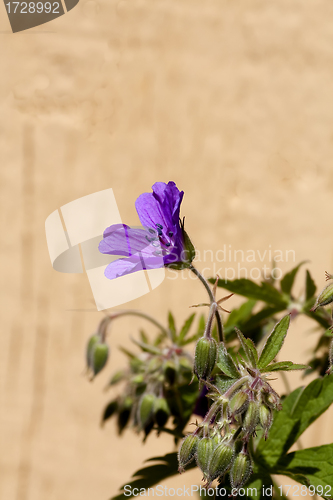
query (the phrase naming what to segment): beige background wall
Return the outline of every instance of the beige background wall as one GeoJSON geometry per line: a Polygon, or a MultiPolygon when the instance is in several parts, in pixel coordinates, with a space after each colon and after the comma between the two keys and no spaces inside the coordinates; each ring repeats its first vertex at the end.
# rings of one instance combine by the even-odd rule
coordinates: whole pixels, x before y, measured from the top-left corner
{"type": "MultiPolygon", "coordinates": [[[[86,276],[55,273],[50,264],[44,233],[45,218],[61,205],[83,196],[112,186],[124,221],[138,224],[134,202],[139,193],[147,191],[156,180],[173,180],[186,192],[181,213],[187,217],[187,228],[198,248],[216,251],[229,243],[235,249],[294,249],[297,261],[310,258],[309,267],[320,287],[324,286],[324,271],[333,269],[332,237],[333,143],[333,5],[331,1],[197,0],[120,0],[82,0],[74,10],[50,23],[13,36],[3,6],[0,10],[1,119],[0,123],[1,311],[0,358],[0,497],[7,500],[107,500],[146,458],[172,450],[171,438],[149,439],[145,446],[129,431],[122,440],[116,437],[112,423],[102,430],[98,427],[101,409],[109,397],[102,391],[110,372],[125,361],[116,348],[120,343],[129,344],[129,335],[135,333],[139,324],[133,319],[121,319],[111,332],[112,357],[107,370],[91,385],[83,376],[85,342],[102,316],[96,312],[86,276]]],[[[188,315],[188,306],[205,298],[199,283],[181,279],[165,282],[153,292],[131,303],[130,307],[145,310],[163,319],[170,307],[175,310],[179,324],[188,315]]],[[[293,325],[284,349],[285,360],[304,361],[317,335],[306,335],[312,325],[299,318],[293,325]]],[[[332,442],[331,412],[303,437],[304,446],[332,442]]],[[[194,484],[201,480],[197,472],[171,480],[167,484],[194,484]]],[[[294,262],[280,264],[285,271],[294,262]]],[[[297,374],[291,381],[294,388],[298,382],[297,374]]]]}

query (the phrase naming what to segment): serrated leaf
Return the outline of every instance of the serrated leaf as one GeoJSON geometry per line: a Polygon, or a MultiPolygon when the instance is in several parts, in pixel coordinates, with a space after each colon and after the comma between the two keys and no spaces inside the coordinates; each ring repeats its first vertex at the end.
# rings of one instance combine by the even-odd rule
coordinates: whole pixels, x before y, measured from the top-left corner
{"type": "Polygon", "coordinates": [[[137,358],[136,357],[136,356],[128,350],[122,346],[120,346],[118,347],[120,351],[124,353],[125,355],[131,359],[137,358]]]}
{"type": "Polygon", "coordinates": [[[237,328],[235,328],[237,335],[242,347],[243,347],[244,353],[250,364],[254,367],[256,367],[258,362],[258,356],[257,351],[253,343],[250,339],[245,338],[241,331],[237,328]]]}
{"type": "MultiPolygon", "coordinates": [[[[265,469],[261,468],[258,464],[254,463],[253,466],[253,473],[243,487],[244,491],[240,490],[242,494],[236,495],[243,500],[271,500],[270,490],[274,485],[273,481],[269,473],[265,469]]],[[[214,500],[217,500],[231,498],[235,495],[231,495],[232,487],[228,476],[225,476],[220,482],[217,489],[217,493],[214,500]],[[226,495],[221,496],[224,492],[223,487],[226,491],[226,495]],[[221,495],[219,493],[221,490],[221,495]]]]}
{"type": "Polygon", "coordinates": [[[291,293],[292,287],[296,276],[299,269],[303,264],[307,262],[308,261],[303,261],[299,264],[289,272],[285,274],[283,278],[281,280],[280,284],[282,292],[286,293],[288,295],[291,293]]]}
{"type": "Polygon", "coordinates": [[[318,487],[323,486],[323,494],[319,495],[325,498],[332,498],[333,478],[333,444],[326,445],[310,448],[290,453],[283,457],[276,466],[276,473],[284,475],[295,479],[303,484],[306,484],[306,480],[312,485],[316,487],[318,493],[318,487]],[[302,476],[306,476],[306,479],[302,481],[302,476]]]}
{"type": "Polygon", "coordinates": [[[172,313],[170,312],[169,311],[168,318],[168,325],[171,336],[171,337],[174,343],[176,340],[176,330],[174,317],[172,313]]]}
{"type": "Polygon", "coordinates": [[[282,311],[286,308],[285,306],[281,307],[273,306],[266,306],[255,314],[245,323],[243,327],[243,331],[246,332],[254,328],[269,318],[273,317],[276,314],[282,311]]]}
{"type": "MultiPolygon", "coordinates": [[[[259,300],[278,306],[285,307],[288,303],[286,300],[278,290],[268,283],[264,282],[260,286],[250,280],[245,278],[233,280],[221,279],[218,280],[218,286],[236,294],[244,296],[250,299],[259,300]]],[[[216,281],[213,279],[208,280],[212,283],[216,281]]]]}
{"type": "Polygon", "coordinates": [[[264,346],[259,359],[258,366],[260,370],[264,369],[276,356],[280,350],[285,339],[290,322],[290,315],[286,315],[277,323],[272,332],[267,339],[264,346]]]}
{"type": "Polygon", "coordinates": [[[141,329],[140,331],[140,335],[142,342],[146,343],[147,345],[149,342],[149,340],[145,332],[143,332],[145,331],[141,329]]]}
{"type": "Polygon", "coordinates": [[[326,310],[322,308],[314,312],[310,311],[304,311],[304,314],[314,320],[320,325],[327,329],[331,326],[330,316],[328,315],[326,310]]]}
{"type": "Polygon", "coordinates": [[[220,370],[226,375],[231,378],[238,378],[241,376],[232,358],[228,352],[223,344],[218,345],[218,352],[217,365],[220,370]]]}
{"type": "MultiPolygon", "coordinates": [[[[128,486],[128,492],[125,496],[127,498],[134,496],[129,493],[135,488],[144,488],[146,489],[153,486],[170,477],[178,473],[178,461],[177,452],[173,453],[169,453],[162,457],[155,457],[146,461],[149,462],[158,462],[156,463],[140,469],[133,474],[132,478],[133,479],[120,488],[124,491],[125,486],[128,486]]],[[[124,500],[124,493],[125,492],[111,498],[111,500],[124,500]]],[[[189,464],[188,468],[194,468],[196,465],[195,461],[191,464],[189,464]]]]}
{"type": "Polygon", "coordinates": [[[194,319],[195,315],[195,313],[193,313],[185,322],[182,328],[178,337],[178,344],[180,344],[186,336],[190,329],[194,319]]]}
{"type": "Polygon", "coordinates": [[[125,371],[121,370],[113,374],[108,384],[107,383],[107,387],[115,385],[119,383],[124,379],[126,375],[125,371]]]}
{"type": "Polygon", "coordinates": [[[101,421],[101,426],[103,426],[106,420],[110,419],[116,412],[118,408],[118,402],[115,398],[115,400],[111,401],[104,409],[101,421]]]}
{"type": "Polygon", "coordinates": [[[182,345],[186,345],[192,342],[198,341],[197,340],[201,337],[202,337],[204,332],[206,323],[205,316],[203,315],[201,315],[199,319],[197,330],[197,333],[196,333],[190,337],[189,337],[182,342],[182,345]]]}
{"type": "Polygon", "coordinates": [[[160,355],[161,353],[160,349],[159,348],[152,345],[147,344],[143,342],[141,342],[133,338],[131,338],[132,342],[134,343],[142,349],[142,351],[157,355],[160,355]]]}
{"type": "Polygon", "coordinates": [[[316,291],[317,288],[313,279],[309,271],[307,269],[306,272],[306,301],[310,300],[315,295],[316,291]]]}
{"type": "Polygon", "coordinates": [[[231,378],[224,376],[218,375],[215,380],[215,384],[221,394],[223,394],[238,380],[235,378],[231,378]]]}
{"type": "Polygon", "coordinates": [[[316,379],[308,385],[305,389],[299,388],[292,392],[283,402],[283,407],[281,411],[275,412],[273,424],[269,433],[269,437],[267,441],[261,441],[256,452],[257,458],[268,466],[272,468],[297,440],[300,436],[333,402],[333,375],[323,377],[316,379]]]}
{"type": "Polygon", "coordinates": [[[283,362],[278,362],[270,364],[261,370],[263,372],[261,373],[277,371],[282,370],[292,365],[293,363],[290,361],[281,361],[283,362]]]}
{"type": "Polygon", "coordinates": [[[224,325],[225,331],[232,328],[232,329],[236,326],[240,327],[250,316],[254,306],[256,304],[256,300],[250,299],[245,302],[238,308],[233,309],[229,315],[228,314],[227,320],[224,325]]]}
{"type": "Polygon", "coordinates": [[[294,364],[293,362],[289,361],[280,361],[282,362],[273,363],[267,366],[263,369],[262,368],[262,373],[268,372],[283,371],[302,370],[307,369],[310,367],[308,365],[298,364],[294,364]]]}

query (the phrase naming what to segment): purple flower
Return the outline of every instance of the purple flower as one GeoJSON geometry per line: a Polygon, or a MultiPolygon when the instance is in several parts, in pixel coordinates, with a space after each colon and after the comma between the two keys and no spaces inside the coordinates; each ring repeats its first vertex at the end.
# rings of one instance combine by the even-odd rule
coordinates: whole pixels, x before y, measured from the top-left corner
{"type": "Polygon", "coordinates": [[[103,239],[99,245],[99,251],[105,254],[125,256],[108,264],[104,275],[110,280],[139,270],[159,268],[164,266],[168,266],[180,269],[189,266],[194,257],[195,253],[193,246],[190,241],[179,218],[180,206],[184,193],[178,189],[174,182],[165,183],[157,182],[152,186],[153,192],[141,194],[137,199],[135,205],[140,221],[144,228],[140,229],[131,228],[127,225],[119,224],[108,227],[104,232],[103,239]]]}

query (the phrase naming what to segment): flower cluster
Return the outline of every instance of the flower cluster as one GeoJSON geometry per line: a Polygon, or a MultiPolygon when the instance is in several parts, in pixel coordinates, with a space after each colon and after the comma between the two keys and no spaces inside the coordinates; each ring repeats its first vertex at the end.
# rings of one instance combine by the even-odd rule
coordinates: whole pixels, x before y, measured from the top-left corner
{"type": "MultiPolygon", "coordinates": [[[[143,332],[140,341],[132,340],[142,349],[138,356],[123,350],[129,358],[129,369],[114,374],[108,386],[124,383],[122,393],[106,406],[102,422],[117,414],[119,434],[129,425],[146,436],[154,429],[172,434],[176,440],[183,438],[178,455],[179,472],[183,472],[186,466],[195,460],[202,473],[207,488],[216,478],[222,483],[227,473],[232,487],[238,489],[245,485],[253,471],[253,459],[251,455],[252,440],[260,429],[259,437],[267,439],[275,411],[281,409],[280,398],[269,383],[269,372],[303,370],[308,366],[295,364],[290,361],[277,362],[276,358],[285,339],[291,318],[303,310],[308,314],[316,315],[317,308],[333,302],[333,288],[330,284],[324,289],[309,313],[308,301],[314,301],[315,287],[308,272],[307,282],[306,305],[296,308],[291,293],[291,287],[299,266],[285,276],[281,283],[281,294],[274,286],[274,282],[265,283],[260,287],[252,283],[249,289],[261,292],[258,298],[263,299],[263,291],[269,292],[278,306],[279,312],[285,309],[289,313],[280,320],[268,336],[260,354],[251,339],[244,336],[240,330],[232,326],[233,336],[237,335],[239,348],[226,349],[221,314],[221,304],[232,295],[216,300],[217,286],[220,286],[218,276],[213,288],[193,265],[195,250],[184,228],[184,222],[180,218],[180,207],[184,193],[177,188],[174,182],[165,183],[157,182],[152,187],[152,193],[141,193],[135,204],[142,228],[135,229],[123,224],[107,227],[99,246],[100,253],[122,256],[107,266],[105,276],[111,279],[141,270],[161,267],[186,268],[197,276],[204,286],[209,296],[209,304],[198,304],[210,307],[208,317],[192,337],[186,338],[194,316],[189,317],[180,332],[176,332],[174,321],[169,315],[169,328],[162,328],[157,321],[142,313],[125,311],[113,315],[135,314],[144,317],[160,327],[161,333],[152,344],[143,332]],[[203,422],[196,422],[194,432],[184,437],[183,431],[192,413],[203,415],[203,422]],[[196,341],[194,360],[183,348],[191,341],[196,341]],[[173,416],[173,429],[166,428],[169,418],[173,416]],[[205,411],[201,413],[203,398],[206,402],[205,411]]],[[[104,366],[109,355],[105,337],[109,319],[102,321],[98,332],[89,341],[87,355],[88,367],[94,377],[104,366]]],[[[260,335],[273,319],[273,312],[268,316],[264,310],[266,322],[257,326],[260,335]]],[[[226,288],[237,293],[238,289],[226,288]]],[[[242,294],[247,297],[248,289],[242,294]]],[[[248,313],[252,313],[253,303],[248,313]]]]}
{"type": "MultiPolygon", "coordinates": [[[[145,438],[154,428],[159,432],[165,428],[170,416],[173,418],[173,432],[176,438],[181,437],[181,433],[192,411],[198,396],[198,384],[194,383],[189,386],[192,377],[193,363],[193,357],[182,347],[189,341],[186,337],[194,317],[193,314],[186,323],[186,332],[184,326],[178,335],[175,330],[170,340],[170,329],[163,330],[151,343],[145,333],[141,330],[141,340],[132,339],[133,343],[140,348],[141,352],[137,355],[125,349],[121,349],[129,360],[128,368],[114,374],[109,382],[108,387],[123,383],[122,392],[105,407],[103,418],[103,422],[113,416],[117,416],[118,432],[121,434],[125,428],[129,425],[138,432],[143,431],[145,438]],[[187,402],[180,397],[184,392],[188,393],[187,402]]],[[[128,314],[134,313],[128,310],[128,314]]],[[[126,314],[126,311],[119,314],[126,314]]]]}
{"type": "MultiPolygon", "coordinates": [[[[290,321],[290,316],[286,315],[276,326],[268,338],[260,356],[253,342],[245,337],[240,330],[236,329],[241,348],[235,360],[221,341],[217,348],[215,340],[210,337],[206,327],[204,337],[198,340],[196,348],[195,373],[202,376],[202,381],[209,390],[207,397],[212,401],[209,410],[202,422],[196,425],[195,431],[184,438],[178,456],[180,473],[194,458],[203,475],[207,487],[216,479],[220,479],[229,471],[231,486],[237,489],[245,484],[252,472],[252,461],[248,447],[251,437],[255,436],[258,426],[262,429],[265,440],[273,421],[273,410],[281,409],[280,398],[268,382],[268,374],[273,371],[288,371],[292,369],[304,369],[305,365],[296,365],[289,361],[277,363],[273,362],[276,355],[282,346],[290,321]],[[215,379],[213,384],[209,379],[215,367],[215,379]]],[[[210,326],[210,316],[206,325],[210,326]]]]}

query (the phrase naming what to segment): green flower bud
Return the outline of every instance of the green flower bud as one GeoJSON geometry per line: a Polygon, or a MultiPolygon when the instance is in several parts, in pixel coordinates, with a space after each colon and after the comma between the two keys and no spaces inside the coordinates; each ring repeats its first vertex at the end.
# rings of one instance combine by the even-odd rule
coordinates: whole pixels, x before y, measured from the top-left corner
{"type": "Polygon", "coordinates": [[[267,406],[273,409],[280,410],[282,409],[282,405],[280,403],[280,399],[278,395],[273,392],[269,392],[271,393],[263,393],[263,399],[267,406]]]}
{"type": "Polygon", "coordinates": [[[212,439],[214,447],[214,449],[221,443],[222,439],[221,433],[217,432],[212,436],[211,440],[212,439]]]}
{"type": "Polygon", "coordinates": [[[243,421],[243,429],[246,434],[250,435],[254,432],[257,425],[259,421],[259,412],[258,403],[255,401],[250,401],[243,421]]]}
{"type": "Polygon", "coordinates": [[[131,413],[133,402],[132,398],[129,396],[127,396],[122,403],[119,410],[117,423],[118,427],[118,432],[120,436],[127,425],[129,421],[131,413]]]}
{"type": "Polygon", "coordinates": [[[310,309],[311,311],[315,312],[317,308],[327,305],[333,302],[333,283],[330,283],[324,288],[318,297],[316,301],[314,306],[310,309]]]}
{"type": "Polygon", "coordinates": [[[130,367],[133,373],[137,373],[141,371],[144,367],[144,362],[138,358],[137,357],[130,359],[130,367]]]}
{"type": "Polygon", "coordinates": [[[135,390],[135,394],[136,396],[140,396],[144,393],[146,389],[146,385],[143,374],[137,374],[131,379],[131,383],[135,385],[134,390],[135,390]]]}
{"type": "Polygon", "coordinates": [[[94,334],[89,338],[86,351],[86,357],[87,367],[90,368],[91,368],[91,359],[93,348],[96,343],[100,342],[100,336],[96,334],[94,334]]]}
{"type": "Polygon", "coordinates": [[[215,340],[211,338],[203,337],[198,340],[196,345],[195,356],[194,368],[194,372],[197,376],[199,380],[201,379],[205,379],[209,377],[215,365],[217,353],[217,348],[215,340]]]}
{"type": "Polygon", "coordinates": [[[233,488],[238,489],[244,486],[247,481],[252,473],[252,464],[250,456],[246,452],[241,451],[237,456],[232,466],[230,473],[230,481],[233,488]]]}
{"type": "Polygon", "coordinates": [[[259,420],[260,424],[264,430],[264,434],[266,440],[267,439],[268,433],[273,421],[273,414],[271,409],[264,404],[261,404],[259,408],[259,420]]]}
{"type": "Polygon", "coordinates": [[[208,474],[208,468],[214,449],[214,444],[211,438],[205,437],[199,440],[197,448],[196,458],[197,464],[203,473],[204,478],[206,478],[208,474]]]}
{"type": "Polygon", "coordinates": [[[96,376],[105,366],[107,362],[109,354],[109,346],[100,339],[100,337],[96,340],[94,335],[89,341],[87,351],[88,366],[91,370],[93,372],[93,376],[96,376]]]}
{"type": "Polygon", "coordinates": [[[228,443],[223,442],[217,446],[214,451],[211,458],[209,465],[209,473],[208,475],[210,483],[215,479],[226,473],[232,464],[234,456],[234,449],[230,442],[228,443]]]}
{"type": "Polygon", "coordinates": [[[175,384],[177,377],[177,373],[176,366],[174,362],[170,360],[169,360],[165,362],[163,366],[163,370],[166,382],[171,386],[175,384]]]}
{"type": "Polygon", "coordinates": [[[155,394],[151,394],[147,393],[149,394],[144,394],[141,399],[139,404],[139,408],[138,419],[142,428],[146,427],[148,423],[150,423],[152,419],[153,415],[153,410],[156,398],[155,394]]]}
{"type": "Polygon", "coordinates": [[[194,459],[199,439],[197,435],[187,435],[183,440],[178,453],[179,473],[183,472],[186,465],[190,463],[194,459]]]}
{"type": "Polygon", "coordinates": [[[137,385],[144,383],[144,375],[142,374],[138,374],[133,377],[132,376],[131,382],[135,384],[139,384],[137,385]]]}
{"type": "Polygon", "coordinates": [[[229,407],[231,414],[235,415],[238,414],[242,413],[245,409],[248,403],[248,395],[241,391],[240,391],[234,395],[231,399],[229,403],[229,407]]]}
{"type": "Polygon", "coordinates": [[[153,408],[154,418],[156,422],[159,427],[163,427],[166,423],[170,415],[170,410],[168,405],[166,399],[162,397],[159,397],[155,399],[153,408]]]}
{"type": "Polygon", "coordinates": [[[151,373],[152,373],[160,369],[162,365],[162,360],[158,357],[154,357],[149,361],[148,366],[148,372],[151,373]]]}

